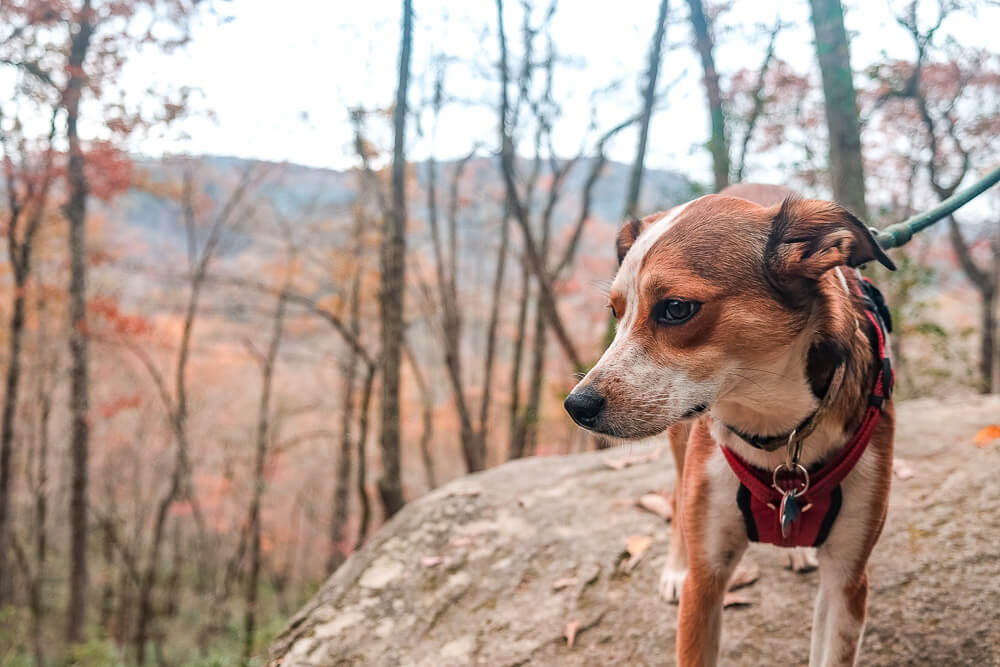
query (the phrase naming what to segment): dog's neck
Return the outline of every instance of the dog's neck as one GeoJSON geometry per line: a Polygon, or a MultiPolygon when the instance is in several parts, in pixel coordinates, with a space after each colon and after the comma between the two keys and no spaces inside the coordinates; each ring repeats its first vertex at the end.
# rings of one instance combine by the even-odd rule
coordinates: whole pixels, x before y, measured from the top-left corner
{"type": "Polygon", "coordinates": [[[786,459],[785,447],[769,452],[754,447],[734,432],[757,435],[775,435],[789,433],[815,414],[815,427],[803,442],[801,462],[807,466],[828,458],[842,447],[861,420],[866,406],[865,399],[873,378],[873,356],[867,336],[861,328],[863,314],[848,290],[843,290],[839,281],[825,281],[822,291],[823,303],[811,314],[803,331],[780,356],[750,368],[743,364],[733,369],[729,381],[711,410],[712,434],[716,441],[730,448],[750,464],[770,469],[786,459]],[[810,350],[821,336],[835,336],[845,355],[832,366],[843,364],[843,378],[827,406],[817,414],[821,399],[811,385],[807,370],[810,350]]]}

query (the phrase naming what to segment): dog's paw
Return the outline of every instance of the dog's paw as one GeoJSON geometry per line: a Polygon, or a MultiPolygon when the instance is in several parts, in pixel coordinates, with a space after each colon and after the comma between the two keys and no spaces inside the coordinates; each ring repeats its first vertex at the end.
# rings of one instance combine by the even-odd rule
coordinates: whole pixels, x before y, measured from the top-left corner
{"type": "Polygon", "coordinates": [[[816,555],[816,549],[811,547],[796,547],[786,551],[787,565],[792,571],[799,573],[808,573],[818,568],[818,561],[816,555]]]}
{"type": "Polygon", "coordinates": [[[687,569],[677,569],[668,563],[662,571],[659,582],[659,593],[665,600],[671,603],[675,603],[679,602],[682,586],[687,573],[687,569]]]}

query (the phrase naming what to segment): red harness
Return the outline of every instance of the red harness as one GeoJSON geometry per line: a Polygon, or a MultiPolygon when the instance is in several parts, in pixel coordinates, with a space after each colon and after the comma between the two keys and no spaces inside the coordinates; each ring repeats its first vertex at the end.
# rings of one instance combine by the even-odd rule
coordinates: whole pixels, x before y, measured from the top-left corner
{"type": "Polygon", "coordinates": [[[891,394],[894,378],[890,360],[886,352],[886,332],[891,326],[882,296],[871,282],[862,277],[858,291],[865,305],[865,313],[872,326],[874,335],[869,334],[874,351],[880,361],[880,367],[864,418],[855,434],[838,455],[808,475],[808,489],[795,499],[802,511],[789,527],[787,537],[782,534],[780,508],[784,493],[774,486],[772,473],[752,466],[727,447],[721,447],[725,458],[740,481],[737,502],[742,513],[749,540],[785,547],[820,546],[826,539],[840,511],[842,499],[840,484],[849,474],[864,452],[880,419],[885,401],[891,394]]]}

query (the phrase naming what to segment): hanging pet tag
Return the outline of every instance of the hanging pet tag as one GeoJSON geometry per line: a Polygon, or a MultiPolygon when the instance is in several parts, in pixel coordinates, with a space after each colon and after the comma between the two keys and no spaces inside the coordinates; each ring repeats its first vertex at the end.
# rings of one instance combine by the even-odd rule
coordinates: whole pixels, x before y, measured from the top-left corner
{"type": "Polygon", "coordinates": [[[800,515],[800,509],[798,500],[796,496],[789,492],[784,494],[781,501],[779,513],[780,519],[782,537],[787,539],[791,531],[792,524],[797,520],[800,515]]]}
{"type": "Polygon", "coordinates": [[[798,463],[781,463],[774,469],[772,480],[772,486],[782,494],[779,510],[779,515],[782,537],[787,539],[790,534],[792,526],[801,514],[802,510],[799,499],[809,488],[809,478],[808,471],[798,463]]]}

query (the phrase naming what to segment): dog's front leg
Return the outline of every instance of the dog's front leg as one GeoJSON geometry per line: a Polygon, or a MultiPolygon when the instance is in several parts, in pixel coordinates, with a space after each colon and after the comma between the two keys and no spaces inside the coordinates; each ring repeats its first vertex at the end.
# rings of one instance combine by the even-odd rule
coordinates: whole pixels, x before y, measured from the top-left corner
{"type": "Polygon", "coordinates": [[[850,667],[857,662],[866,618],[867,598],[869,588],[867,566],[869,558],[885,521],[891,477],[891,446],[878,451],[872,446],[843,485],[843,506],[826,542],[817,551],[820,576],[820,586],[815,605],[809,667],[850,667]]]}
{"type": "Polygon", "coordinates": [[[725,462],[718,447],[707,437],[707,433],[696,431],[689,442],[684,474],[683,513],[682,517],[688,556],[688,572],[682,588],[678,618],[677,647],[677,663],[682,667],[708,667],[717,664],[721,634],[723,601],[733,572],[747,547],[747,540],[741,517],[733,501],[739,484],[725,462]]]}
{"type": "Polygon", "coordinates": [[[820,585],[814,610],[810,655],[810,667],[853,666],[856,662],[865,623],[868,588],[867,568],[859,572],[821,550],[819,558],[820,566],[820,585]]]}
{"type": "Polygon", "coordinates": [[[671,603],[678,601],[687,571],[687,549],[684,537],[683,524],[683,473],[687,444],[691,431],[691,423],[683,422],[672,427],[667,431],[675,465],[676,477],[674,493],[674,506],[668,555],[660,577],[659,590],[662,597],[671,603]]]}
{"type": "Polygon", "coordinates": [[[735,555],[727,568],[715,569],[700,563],[692,564],[684,581],[679,608],[677,643],[677,662],[680,667],[711,667],[717,664],[721,636],[723,603],[732,572],[739,560],[739,555],[735,555]]]}

